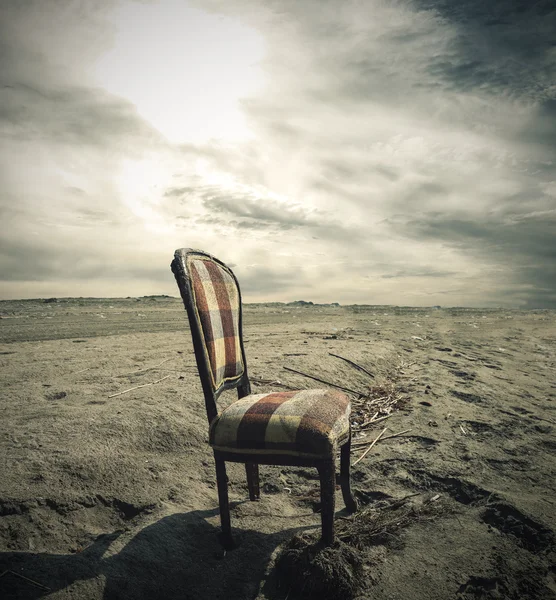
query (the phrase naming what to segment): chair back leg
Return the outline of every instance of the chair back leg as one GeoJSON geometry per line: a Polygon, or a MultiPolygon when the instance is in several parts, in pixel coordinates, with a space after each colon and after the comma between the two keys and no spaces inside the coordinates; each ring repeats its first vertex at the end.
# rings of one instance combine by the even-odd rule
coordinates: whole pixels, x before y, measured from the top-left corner
{"type": "Polygon", "coordinates": [[[245,465],[249,495],[250,500],[253,501],[260,499],[259,478],[259,467],[257,463],[246,463],[245,465]]]}
{"type": "Polygon", "coordinates": [[[335,485],[336,481],[335,470],[335,459],[329,459],[321,462],[318,467],[320,479],[321,505],[322,537],[323,544],[327,546],[333,544],[334,540],[334,524],[335,502],[335,485]]]}
{"type": "Polygon", "coordinates": [[[222,546],[226,549],[232,549],[234,546],[234,542],[232,537],[228,493],[228,483],[225,462],[224,460],[215,459],[218,494],[221,524],[221,534],[220,539],[222,546]]]}
{"type": "Polygon", "coordinates": [[[343,498],[346,508],[351,513],[356,512],[358,507],[357,502],[353,495],[351,490],[350,475],[351,443],[351,435],[347,442],[341,447],[340,454],[340,481],[343,498]]]}

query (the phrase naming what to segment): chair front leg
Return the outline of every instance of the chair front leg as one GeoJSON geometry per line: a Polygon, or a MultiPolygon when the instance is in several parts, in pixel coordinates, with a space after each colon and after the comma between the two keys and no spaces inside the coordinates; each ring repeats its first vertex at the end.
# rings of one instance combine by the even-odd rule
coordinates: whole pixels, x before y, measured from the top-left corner
{"type": "Polygon", "coordinates": [[[343,498],[347,510],[351,513],[356,512],[358,507],[357,502],[353,495],[351,490],[350,477],[351,440],[351,431],[348,441],[341,447],[340,454],[340,481],[343,498]]]}
{"type": "Polygon", "coordinates": [[[221,530],[220,541],[225,550],[229,550],[235,547],[231,532],[231,525],[228,494],[228,485],[225,462],[226,461],[215,458],[217,483],[221,524],[221,530]]]}
{"type": "Polygon", "coordinates": [[[334,541],[334,524],[335,502],[335,460],[332,458],[321,462],[317,467],[319,472],[320,480],[321,502],[322,541],[325,546],[331,545],[334,541]]]}
{"type": "Polygon", "coordinates": [[[259,478],[259,467],[257,463],[246,463],[245,465],[249,495],[250,500],[253,501],[260,499],[259,478]]]}

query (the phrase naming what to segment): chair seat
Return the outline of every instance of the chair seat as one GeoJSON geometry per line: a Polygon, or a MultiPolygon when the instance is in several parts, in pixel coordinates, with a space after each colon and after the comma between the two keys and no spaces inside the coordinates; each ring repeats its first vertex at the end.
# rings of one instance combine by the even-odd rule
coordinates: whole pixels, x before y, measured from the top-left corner
{"type": "Polygon", "coordinates": [[[252,394],[242,398],[226,408],[211,422],[209,432],[209,443],[214,450],[238,453],[255,454],[297,455],[307,457],[323,458],[333,455],[336,448],[348,439],[349,431],[350,400],[345,394],[329,389],[313,389],[307,390],[252,394]]]}

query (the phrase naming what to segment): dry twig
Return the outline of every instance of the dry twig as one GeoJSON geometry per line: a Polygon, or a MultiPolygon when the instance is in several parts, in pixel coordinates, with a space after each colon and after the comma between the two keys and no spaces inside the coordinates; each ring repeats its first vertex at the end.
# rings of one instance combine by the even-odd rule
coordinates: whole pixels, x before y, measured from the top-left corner
{"type": "Polygon", "coordinates": [[[156,384],[172,376],[168,375],[164,377],[155,381],[144,384],[130,388],[114,394],[108,396],[108,398],[112,398],[126,393],[137,389],[156,384]]]}
{"type": "Polygon", "coordinates": [[[318,378],[285,366],[283,368],[288,371],[304,376],[317,381],[326,385],[328,385],[356,395],[361,397],[366,395],[362,392],[353,390],[318,378]]]}
{"type": "MultiPolygon", "coordinates": [[[[366,427],[382,421],[389,418],[389,417],[393,415],[389,414],[379,418],[374,418],[374,417],[370,420],[360,425],[359,429],[361,430],[366,428],[366,427]]],[[[375,417],[380,413],[377,413],[379,412],[375,413],[375,417]]]]}
{"type": "Polygon", "coordinates": [[[385,427],[382,431],[369,446],[361,456],[354,462],[352,466],[354,466],[358,464],[370,451],[373,447],[380,439],[387,430],[389,428],[385,427]]]}
{"type": "Polygon", "coordinates": [[[360,365],[351,360],[335,354],[331,353],[328,354],[332,356],[333,356],[342,360],[343,360],[357,369],[365,373],[371,377],[371,378],[375,378],[374,374],[373,374],[366,369],[360,365]]]}
{"type": "Polygon", "coordinates": [[[380,510],[376,509],[371,505],[357,512],[348,520],[338,521],[337,533],[338,539],[347,543],[351,546],[360,549],[367,548],[374,542],[387,539],[396,535],[400,529],[411,525],[416,522],[430,520],[446,514],[447,510],[446,504],[439,498],[439,501],[418,503],[408,502],[411,498],[421,494],[411,494],[403,498],[395,500],[380,510]]]}
{"type": "MultiPolygon", "coordinates": [[[[387,437],[381,437],[379,441],[386,441],[384,440],[395,438],[407,433],[413,429],[407,429],[400,432],[386,436],[387,437]]],[[[352,446],[358,447],[367,445],[369,441],[365,441],[362,440],[358,441],[352,442],[352,446]]]]}
{"type": "Polygon", "coordinates": [[[381,439],[381,441],[383,441],[387,439],[391,439],[397,437],[398,437],[412,430],[413,429],[407,429],[405,430],[404,430],[395,434],[392,434],[381,439]]]}

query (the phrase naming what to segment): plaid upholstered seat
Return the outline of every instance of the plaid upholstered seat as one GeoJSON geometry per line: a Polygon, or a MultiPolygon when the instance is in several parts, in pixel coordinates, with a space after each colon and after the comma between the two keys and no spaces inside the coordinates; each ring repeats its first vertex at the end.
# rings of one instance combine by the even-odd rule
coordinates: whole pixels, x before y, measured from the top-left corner
{"type": "Polygon", "coordinates": [[[266,453],[318,457],[330,456],[338,445],[346,441],[349,435],[349,423],[350,405],[349,398],[342,393],[327,389],[312,389],[310,390],[294,391],[249,395],[235,402],[222,411],[211,423],[209,438],[211,446],[216,450],[259,454],[266,453]]]}

